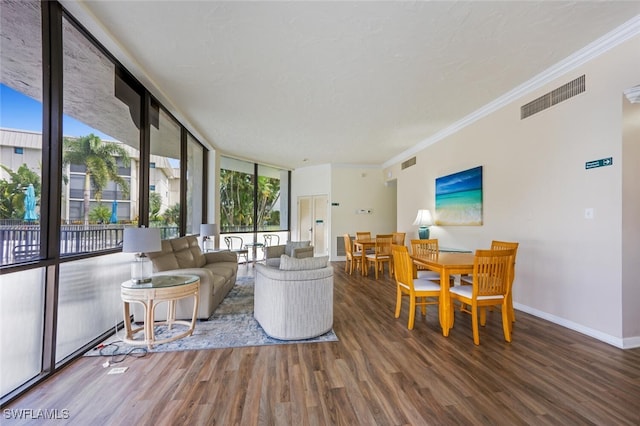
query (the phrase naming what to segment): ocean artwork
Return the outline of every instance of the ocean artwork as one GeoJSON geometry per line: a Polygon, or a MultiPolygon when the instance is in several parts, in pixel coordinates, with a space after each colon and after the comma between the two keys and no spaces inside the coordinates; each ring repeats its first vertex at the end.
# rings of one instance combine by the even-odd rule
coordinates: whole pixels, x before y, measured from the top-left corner
{"type": "Polygon", "coordinates": [[[455,225],[478,226],[482,225],[482,206],[483,202],[482,177],[482,165],[474,168],[438,178],[436,180],[435,221],[435,225],[455,225]]]}

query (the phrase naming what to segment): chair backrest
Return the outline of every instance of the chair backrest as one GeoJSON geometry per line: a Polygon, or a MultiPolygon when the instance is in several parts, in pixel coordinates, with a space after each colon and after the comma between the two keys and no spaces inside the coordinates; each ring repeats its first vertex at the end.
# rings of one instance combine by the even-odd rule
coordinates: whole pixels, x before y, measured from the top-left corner
{"type": "Polygon", "coordinates": [[[263,235],[265,247],[268,247],[276,245],[280,245],[280,239],[279,235],[275,234],[265,234],[263,235]]]}
{"type": "Polygon", "coordinates": [[[371,239],[371,232],[367,232],[361,231],[363,232],[356,232],[356,240],[367,240],[371,239]]]}
{"type": "Polygon", "coordinates": [[[412,254],[418,256],[430,257],[438,255],[439,251],[438,239],[412,239],[411,242],[412,254]]]}
{"type": "Polygon", "coordinates": [[[397,284],[405,287],[411,289],[413,285],[413,265],[406,246],[393,245],[392,249],[392,253],[394,265],[394,274],[397,284]]]}
{"type": "Polygon", "coordinates": [[[392,234],[378,234],[376,236],[375,251],[375,255],[392,256],[392,252],[391,250],[393,243],[393,239],[392,234]]]}
{"type": "Polygon", "coordinates": [[[225,236],[224,239],[226,245],[229,250],[238,250],[243,248],[244,244],[243,240],[241,237],[235,236],[225,236]]]}
{"type": "Polygon", "coordinates": [[[353,250],[351,238],[349,234],[345,234],[343,235],[344,241],[345,252],[348,258],[351,258],[353,254],[353,250]]]}
{"type": "Polygon", "coordinates": [[[506,296],[510,290],[510,280],[515,250],[511,249],[499,249],[497,250],[476,250],[474,261],[473,284],[473,298],[498,295],[506,296]]]}
{"type": "Polygon", "coordinates": [[[404,245],[405,243],[406,232],[395,232],[391,235],[393,235],[393,244],[398,245],[404,245]]]}
{"type": "Polygon", "coordinates": [[[515,277],[515,267],[517,251],[519,243],[515,242],[507,242],[503,241],[493,240],[491,244],[491,250],[503,250],[505,249],[510,250],[514,250],[513,260],[512,269],[511,267],[510,285],[512,285],[515,277]]]}

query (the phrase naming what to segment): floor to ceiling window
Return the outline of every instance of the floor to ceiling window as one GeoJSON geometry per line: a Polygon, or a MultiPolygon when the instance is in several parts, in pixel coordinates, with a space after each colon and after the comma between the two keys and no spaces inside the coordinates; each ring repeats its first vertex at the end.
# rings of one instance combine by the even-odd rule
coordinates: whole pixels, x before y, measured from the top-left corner
{"type": "Polygon", "coordinates": [[[123,322],[119,285],[130,278],[130,254],[121,252],[123,228],[143,224],[166,227],[165,238],[196,232],[205,215],[203,175],[207,150],[185,127],[154,100],[151,94],[55,2],[3,0],[0,27],[0,363],[0,392],[2,404],[15,398],[31,386],[47,377],[94,345],[123,322]]]}
{"type": "MultiPolygon", "coordinates": [[[[289,235],[289,188],[290,172],[286,170],[235,159],[227,157],[222,157],[220,163],[220,231],[223,235],[221,239],[221,245],[225,247],[225,236],[236,237],[228,242],[250,247],[249,254],[250,258],[259,259],[264,256],[263,245],[285,243],[289,235]],[[265,239],[265,234],[273,237],[265,239]]],[[[230,247],[226,248],[240,248],[236,246],[230,247]]]]}
{"type": "MultiPolygon", "coordinates": [[[[21,2],[3,3],[0,15],[0,65],[0,257],[2,266],[12,265],[41,259],[41,216],[40,203],[42,192],[42,125],[43,121],[42,92],[42,39],[40,2],[35,0],[21,2]]],[[[42,367],[44,304],[44,269],[39,267],[17,272],[8,277],[0,276],[0,387],[1,396],[39,374],[42,367]]]]}
{"type": "Polygon", "coordinates": [[[156,103],[152,101],[151,108],[151,154],[149,168],[149,226],[160,228],[162,239],[178,237],[181,224],[180,196],[181,182],[180,176],[181,142],[181,124],[156,103]]]}
{"type": "Polygon", "coordinates": [[[204,202],[202,189],[204,186],[204,149],[190,133],[187,137],[187,157],[186,214],[186,234],[199,234],[201,224],[207,222],[203,220],[203,212],[204,202]]]}

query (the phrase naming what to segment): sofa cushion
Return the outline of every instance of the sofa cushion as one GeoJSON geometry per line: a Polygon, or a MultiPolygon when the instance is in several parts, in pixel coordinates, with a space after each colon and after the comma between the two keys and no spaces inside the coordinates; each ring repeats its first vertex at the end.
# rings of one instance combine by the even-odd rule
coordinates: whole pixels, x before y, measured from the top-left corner
{"type": "Polygon", "coordinates": [[[298,271],[319,269],[327,267],[329,256],[316,257],[302,258],[294,258],[286,255],[282,255],[280,259],[280,264],[279,269],[282,270],[298,271]]]}
{"type": "Polygon", "coordinates": [[[171,240],[170,240],[173,251],[180,268],[195,268],[204,266],[206,263],[205,257],[202,253],[198,244],[197,238],[193,236],[188,236],[171,240]]]}
{"type": "Polygon", "coordinates": [[[205,264],[204,268],[211,270],[214,275],[218,275],[228,279],[232,278],[235,274],[237,268],[233,267],[238,264],[231,264],[228,262],[217,262],[219,263],[205,264]]]}
{"type": "Polygon", "coordinates": [[[294,248],[307,247],[311,246],[310,245],[310,241],[288,241],[286,244],[285,249],[285,253],[287,256],[291,256],[294,248]]]}

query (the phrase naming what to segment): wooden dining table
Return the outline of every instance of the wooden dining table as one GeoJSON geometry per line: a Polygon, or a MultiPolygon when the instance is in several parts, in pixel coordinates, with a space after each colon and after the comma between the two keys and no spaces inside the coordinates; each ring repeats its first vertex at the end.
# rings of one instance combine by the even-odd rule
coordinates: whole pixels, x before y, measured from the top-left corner
{"type": "Polygon", "coordinates": [[[413,255],[411,256],[415,266],[419,265],[440,273],[441,292],[438,305],[439,309],[439,319],[443,335],[448,336],[453,323],[451,316],[452,310],[450,304],[449,286],[443,283],[449,283],[451,275],[464,274],[473,274],[475,253],[449,252],[440,252],[432,256],[425,256],[413,255]]]}

